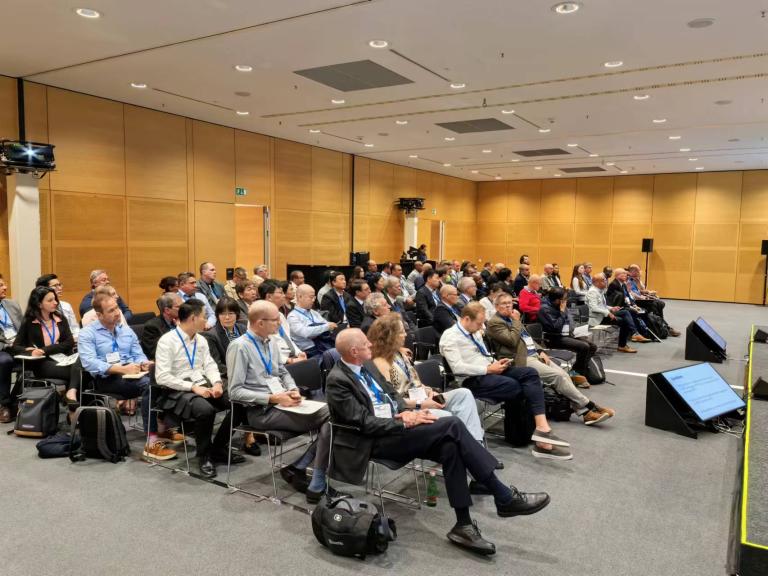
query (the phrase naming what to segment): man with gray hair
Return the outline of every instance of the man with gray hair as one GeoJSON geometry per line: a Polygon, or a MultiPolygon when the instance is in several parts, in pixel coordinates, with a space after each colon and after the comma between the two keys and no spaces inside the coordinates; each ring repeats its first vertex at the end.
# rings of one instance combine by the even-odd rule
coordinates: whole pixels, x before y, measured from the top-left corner
{"type": "Polygon", "coordinates": [[[363,332],[367,334],[368,330],[376,319],[390,312],[391,308],[384,295],[383,294],[374,292],[369,294],[364,301],[364,306],[365,316],[360,327],[363,332]]]}
{"type": "Polygon", "coordinates": [[[269,272],[267,264],[260,264],[254,268],[254,275],[252,279],[257,288],[263,281],[269,279],[269,272]]]}
{"type": "Polygon", "coordinates": [[[145,354],[150,360],[154,360],[156,351],[157,344],[162,335],[175,328],[178,322],[178,311],[183,301],[179,293],[167,292],[160,297],[157,302],[160,313],[160,315],[148,321],[144,325],[140,341],[141,347],[145,354]]]}
{"type": "Polygon", "coordinates": [[[556,287],[562,287],[562,283],[557,275],[554,274],[554,266],[550,263],[546,263],[543,268],[543,274],[541,277],[541,291],[544,295],[550,290],[556,287]]]}
{"type": "MultiPolygon", "coordinates": [[[[95,294],[94,292],[97,287],[104,285],[110,285],[110,279],[107,272],[101,269],[95,269],[90,274],[90,279],[91,291],[84,295],[79,306],[79,310],[81,318],[87,312],[92,309],[92,302],[95,294]]],[[[132,311],[118,294],[117,299],[118,307],[127,321],[133,316],[132,311]]]]}
{"type": "Polygon", "coordinates": [[[629,310],[618,306],[609,306],[606,299],[606,289],[607,281],[604,273],[599,273],[592,278],[593,284],[588,290],[585,297],[586,303],[589,308],[589,323],[591,327],[605,324],[618,326],[619,332],[618,351],[625,353],[636,353],[636,350],[628,346],[628,340],[630,336],[637,334],[637,328],[629,310]]]}
{"type": "Polygon", "coordinates": [[[459,299],[459,294],[457,288],[450,284],[445,284],[439,289],[440,299],[440,304],[436,306],[433,312],[433,327],[440,336],[443,332],[456,324],[460,316],[461,309],[456,306],[459,299]]]}
{"type": "Polygon", "coordinates": [[[474,278],[470,276],[464,276],[459,280],[458,287],[459,297],[456,304],[456,308],[460,311],[464,306],[475,299],[477,294],[477,284],[474,278]]]}
{"type": "Polygon", "coordinates": [[[233,271],[233,277],[225,283],[224,288],[225,294],[236,301],[238,298],[236,290],[237,284],[248,280],[248,274],[245,268],[241,267],[236,267],[233,271]]]}

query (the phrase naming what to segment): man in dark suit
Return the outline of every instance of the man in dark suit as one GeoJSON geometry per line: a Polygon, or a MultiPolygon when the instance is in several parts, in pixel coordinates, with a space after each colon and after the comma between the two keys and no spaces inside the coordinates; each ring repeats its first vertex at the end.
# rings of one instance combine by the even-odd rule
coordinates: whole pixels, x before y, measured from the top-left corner
{"type": "Polygon", "coordinates": [[[347,312],[350,327],[359,328],[362,324],[365,317],[364,304],[366,299],[371,293],[370,285],[366,282],[361,280],[356,280],[351,283],[349,291],[351,295],[350,303],[347,312]]]}
{"type": "Polygon", "coordinates": [[[157,344],[161,336],[168,332],[176,326],[178,321],[178,312],[179,308],[183,302],[180,296],[176,293],[168,293],[162,295],[157,302],[161,314],[145,323],[140,341],[141,347],[148,359],[155,360],[155,355],[157,344]]]}
{"type": "Polygon", "coordinates": [[[516,294],[520,294],[522,290],[528,283],[528,279],[530,275],[530,265],[522,263],[519,266],[519,272],[515,279],[513,284],[513,288],[516,294]]]}
{"type": "Polygon", "coordinates": [[[416,298],[416,307],[417,317],[421,326],[432,325],[434,309],[440,302],[438,290],[441,283],[439,274],[435,269],[430,269],[423,274],[425,284],[417,291],[416,298]]]}
{"type": "Polygon", "coordinates": [[[458,290],[454,286],[446,284],[440,288],[440,304],[436,306],[433,312],[433,328],[441,335],[447,329],[453,326],[457,321],[460,316],[460,309],[456,306],[459,298],[458,290]]]}
{"type": "Polygon", "coordinates": [[[334,271],[329,274],[329,280],[331,285],[331,289],[323,295],[320,305],[322,311],[327,312],[326,317],[328,320],[338,324],[348,322],[349,309],[352,298],[346,291],[346,277],[342,272],[334,271]]]}
{"type": "Polygon", "coordinates": [[[476,491],[494,495],[498,515],[502,517],[533,514],[544,508],[550,502],[547,493],[521,493],[515,488],[506,486],[495,476],[496,459],[472,437],[462,422],[452,415],[438,419],[427,410],[407,410],[402,399],[371,362],[371,344],[359,329],[347,329],[338,334],[336,345],[341,357],[328,376],[326,386],[328,405],[334,423],[353,427],[357,430],[339,428],[335,433],[330,475],[343,481],[361,484],[370,458],[390,460],[405,464],[416,458],[423,458],[442,464],[449,502],[457,517],[457,523],[447,535],[452,543],[480,554],[495,554],[495,545],[482,537],[469,512],[472,501],[466,476],[468,471],[475,479],[476,491]]]}

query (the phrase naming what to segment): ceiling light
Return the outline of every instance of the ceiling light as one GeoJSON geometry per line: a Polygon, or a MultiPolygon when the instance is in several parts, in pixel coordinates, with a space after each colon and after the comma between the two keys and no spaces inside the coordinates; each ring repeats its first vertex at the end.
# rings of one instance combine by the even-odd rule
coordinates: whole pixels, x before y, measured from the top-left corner
{"type": "Polygon", "coordinates": [[[537,170],[541,170],[544,168],[541,166],[535,166],[534,169],[537,170]]]}
{"type": "Polygon", "coordinates": [[[340,105],[345,103],[345,100],[343,99],[331,99],[331,103],[336,105],[340,105]]]}
{"type": "Polygon", "coordinates": [[[419,156],[417,154],[412,154],[408,156],[410,157],[408,158],[417,159],[419,156]]]}
{"type": "Polygon", "coordinates": [[[487,154],[492,153],[492,150],[490,149],[484,149],[483,148],[482,153],[487,154]]]}
{"type": "Polygon", "coordinates": [[[147,88],[147,84],[145,83],[141,83],[131,82],[131,87],[135,88],[136,89],[145,89],[147,88]]]}
{"type": "Polygon", "coordinates": [[[547,133],[551,132],[551,129],[547,128],[539,128],[538,131],[540,133],[547,133]]]}
{"type": "Polygon", "coordinates": [[[641,94],[643,95],[635,95],[633,96],[634,100],[641,101],[646,100],[650,98],[650,95],[646,94],[641,94]]]}
{"type": "Polygon", "coordinates": [[[319,133],[322,131],[318,129],[309,129],[309,132],[314,134],[319,133]]]}
{"type": "Polygon", "coordinates": [[[552,6],[552,10],[559,14],[571,14],[579,10],[581,6],[581,4],[577,2],[562,2],[552,6]]]}
{"type": "Polygon", "coordinates": [[[236,65],[235,64],[234,69],[239,72],[251,72],[253,69],[253,67],[249,65],[236,65]]]}
{"type": "Polygon", "coordinates": [[[554,174],[554,177],[561,177],[562,175],[558,173],[554,174]]]}
{"type": "Polygon", "coordinates": [[[520,162],[520,159],[512,159],[509,161],[514,162],[520,162]]]}
{"type": "Polygon", "coordinates": [[[451,167],[451,163],[443,163],[443,166],[446,167],[451,167]]]}
{"type": "Polygon", "coordinates": [[[680,140],[681,138],[681,136],[679,135],[672,135],[667,138],[670,140],[680,140]]]}
{"type": "Polygon", "coordinates": [[[732,103],[732,100],[718,100],[714,102],[717,105],[728,105],[732,103]]]}
{"type": "Polygon", "coordinates": [[[502,178],[501,176],[497,176],[496,175],[495,180],[501,180],[502,178]]]}
{"type": "Polygon", "coordinates": [[[682,152],[688,152],[692,150],[689,148],[680,148],[679,151],[682,152]]]}
{"type": "Polygon", "coordinates": [[[474,174],[478,174],[479,172],[479,170],[471,170],[471,173],[474,174]]]}
{"type": "Polygon", "coordinates": [[[455,141],[455,137],[448,136],[443,138],[445,139],[443,140],[448,141],[455,141]]]}
{"type": "Polygon", "coordinates": [[[370,148],[374,147],[374,144],[372,143],[365,143],[364,146],[370,148]]]}
{"type": "Polygon", "coordinates": [[[569,143],[568,142],[567,147],[578,147],[578,144],[576,143],[569,143]]]}
{"type": "Polygon", "coordinates": [[[615,162],[606,162],[606,166],[614,166],[615,164],[615,162]]]}
{"type": "Polygon", "coordinates": [[[714,24],[715,20],[711,18],[699,18],[688,22],[687,25],[689,28],[698,29],[705,28],[710,26],[714,24]]]}
{"type": "Polygon", "coordinates": [[[407,125],[408,123],[408,121],[406,120],[397,120],[394,122],[398,125],[407,125]]]}
{"type": "Polygon", "coordinates": [[[514,114],[515,112],[515,110],[511,109],[503,109],[502,108],[501,113],[507,115],[514,114]]]}
{"type": "Polygon", "coordinates": [[[620,174],[627,174],[627,171],[626,170],[622,170],[621,169],[620,174]]]}
{"type": "Polygon", "coordinates": [[[695,170],[704,170],[704,167],[702,166],[698,167],[696,167],[695,170]]]}
{"type": "Polygon", "coordinates": [[[615,68],[623,66],[623,61],[617,60],[615,61],[608,61],[604,63],[604,67],[609,68],[615,68]]]}
{"type": "Polygon", "coordinates": [[[389,43],[385,40],[372,40],[368,43],[370,47],[378,49],[382,49],[387,47],[389,43]]]}
{"type": "Polygon", "coordinates": [[[466,87],[466,84],[464,83],[451,83],[450,86],[450,88],[455,89],[462,89],[466,87]]]}
{"type": "Polygon", "coordinates": [[[698,160],[698,158],[688,158],[689,161],[694,162],[698,160]]]}
{"type": "Polygon", "coordinates": [[[236,111],[236,114],[240,116],[247,116],[251,113],[248,111],[236,111]]]}
{"type": "Polygon", "coordinates": [[[727,141],[731,142],[738,142],[741,140],[738,138],[732,138],[727,141]]]}
{"type": "Polygon", "coordinates": [[[667,119],[665,118],[660,118],[656,119],[653,119],[652,122],[657,124],[661,124],[667,122],[667,119]]]}
{"type": "Polygon", "coordinates": [[[79,8],[75,11],[78,16],[90,19],[97,19],[102,15],[98,11],[88,8],[79,8]]]}
{"type": "Polygon", "coordinates": [[[589,154],[589,157],[595,158],[593,157],[599,157],[599,155],[595,153],[591,153],[593,154],[589,154]]]}

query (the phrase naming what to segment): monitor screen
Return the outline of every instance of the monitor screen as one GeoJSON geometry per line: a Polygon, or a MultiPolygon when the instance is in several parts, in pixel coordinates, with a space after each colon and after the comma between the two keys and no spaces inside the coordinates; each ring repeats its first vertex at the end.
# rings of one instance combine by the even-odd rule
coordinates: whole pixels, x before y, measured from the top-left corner
{"type": "Polygon", "coordinates": [[[710,364],[703,363],[661,373],[663,376],[694,412],[701,421],[706,421],[745,406],[744,402],[710,364]]]}
{"type": "Polygon", "coordinates": [[[725,351],[727,344],[726,340],[720,336],[714,328],[706,322],[703,318],[699,317],[695,322],[704,333],[710,338],[724,351],[725,351]]]}

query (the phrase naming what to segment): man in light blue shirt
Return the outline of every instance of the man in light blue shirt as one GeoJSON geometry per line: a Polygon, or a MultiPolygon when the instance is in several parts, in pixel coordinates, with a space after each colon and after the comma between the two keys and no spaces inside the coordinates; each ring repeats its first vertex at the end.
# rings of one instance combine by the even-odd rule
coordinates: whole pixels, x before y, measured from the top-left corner
{"type": "Polygon", "coordinates": [[[317,312],[311,309],[315,296],[314,288],[307,284],[303,284],[296,288],[297,305],[290,313],[287,318],[290,326],[290,330],[294,341],[309,358],[320,355],[325,350],[333,348],[333,337],[331,333],[338,327],[336,323],[327,321],[317,312]]]}
{"type": "Polygon", "coordinates": [[[195,277],[192,272],[185,272],[178,275],[179,294],[185,303],[192,298],[198,299],[203,302],[206,319],[206,330],[212,328],[216,323],[216,316],[208,301],[207,297],[200,291],[195,277]]]}

